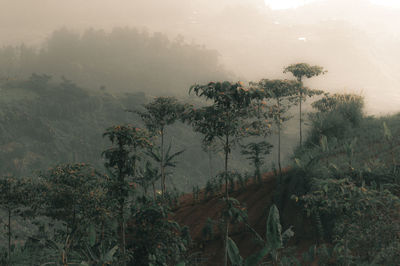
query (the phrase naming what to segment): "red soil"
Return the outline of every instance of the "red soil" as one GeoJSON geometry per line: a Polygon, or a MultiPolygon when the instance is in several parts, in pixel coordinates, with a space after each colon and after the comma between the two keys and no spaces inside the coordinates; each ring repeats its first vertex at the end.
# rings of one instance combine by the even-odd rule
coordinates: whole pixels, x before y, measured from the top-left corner
{"type": "MultiPolygon", "coordinates": [[[[222,265],[223,251],[223,243],[222,238],[218,233],[218,228],[214,229],[215,235],[214,239],[206,241],[202,239],[202,231],[207,219],[218,220],[220,216],[222,204],[222,193],[208,200],[204,200],[204,191],[200,191],[199,202],[194,203],[192,194],[186,194],[180,200],[180,207],[175,211],[174,218],[180,225],[187,225],[190,229],[192,239],[196,242],[193,252],[202,252],[196,257],[203,258],[203,263],[197,265],[222,265]]],[[[230,193],[230,196],[236,199],[242,204],[246,206],[248,217],[248,223],[261,237],[265,239],[266,224],[269,209],[273,201],[274,190],[276,187],[276,179],[272,172],[264,174],[261,184],[256,183],[248,184],[245,189],[238,189],[230,193]]],[[[313,242],[313,233],[311,229],[310,223],[299,210],[293,201],[289,201],[280,209],[281,215],[281,222],[284,230],[290,227],[285,224],[292,225],[296,237],[289,244],[297,246],[296,251],[301,252],[306,251],[313,242]]],[[[237,225],[230,228],[230,236],[238,246],[242,256],[245,258],[260,248],[253,241],[254,238],[252,233],[248,232],[243,225],[237,225]]]]}

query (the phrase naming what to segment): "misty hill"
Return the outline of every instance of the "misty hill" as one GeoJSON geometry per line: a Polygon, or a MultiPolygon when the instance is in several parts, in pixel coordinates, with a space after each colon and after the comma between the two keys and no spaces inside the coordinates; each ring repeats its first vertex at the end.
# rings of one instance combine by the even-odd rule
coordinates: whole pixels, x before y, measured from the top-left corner
{"type": "MultiPolygon", "coordinates": [[[[132,38],[147,40],[155,45],[163,43],[170,47],[159,54],[149,52],[149,56],[157,58],[155,62],[146,64],[139,71],[135,65],[143,63],[140,56],[122,58],[121,54],[127,55],[124,49],[113,55],[114,61],[108,63],[110,69],[120,69],[116,76],[110,77],[105,66],[97,65],[108,61],[97,58],[106,55],[98,53],[111,50],[99,49],[102,43],[112,44],[121,49],[116,43],[127,42],[126,46],[135,47],[126,40],[122,41],[118,34],[100,33],[96,30],[70,39],[83,39],[77,42],[90,44],[89,38],[96,39],[95,49],[80,47],[81,52],[97,59],[94,64],[103,70],[90,74],[94,69],[91,65],[81,63],[82,71],[75,70],[71,73],[61,73],[85,86],[88,78],[97,78],[89,82],[96,87],[103,85],[126,89],[137,88],[143,90],[161,86],[156,80],[165,81],[166,88],[185,85],[186,68],[202,73],[190,73],[193,82],[204,77],[209,79],[222,78],[218,73],[224,72],[217,65],[222,64],[242,80],[256,80],[262,78],[282,77],[281,71],[283,67],[292,63],[305,61],[323,66],[330,71],[322,80],[316,79],[311,84],[331,91],[362,92],[366,97],[368,113],[374,113],[395,111],[399,97],[398,90],[400,83],[397,73],[400,69],[398,48],[400,43],[398,28],[400,10],[372,4],[367,0],[346,1],[342,0],[316,1],[295,9],[281,10],[271,10],[260,0],[247,1],[243,0],[227,1],[196,0],[192,1],[173,0],[166,3],[154,0],[148,1],[112,1],[90,0],[83,2],[75,0],[61,3],[45,0],[40,6],[33,3],[14,1],[9,0],[0,12],[4,28],[0,33],[4,44],[14,44],[25,42],[29,45],[43,43],[48,37],[48,43],[56,37],[50,33],[55,29],[66,25],[81,32],[90,27],[104,29],[109,33],[114,26],[146,27],[151,32],[163,32],[162,36],[147,34],[138,29],[135,33],[126,33],[132,38]],[[134,82],[126,84],[127,76],[137,77],[147,69],[166,70],[156,75],[146,73],[134,82]],[[172,41],[179,35],[184,36],[185,40],[207,45],[203,54],[199,46],[172,41]],[[30,10],[29,16],[21,12],[26,9],[30,10]],[[216,52],[210,50],[217,50],[220,56],[218,60],[216,52]],[[165,43],[166,35],[170,40],[165,43]],[[172,57],[178,61],[169,61],[172,57]],[[75,12],[78,5],[80,12],[75,12]],[[118,40],[111,41],[111,36],[118,40]],[[136,69],[133,76],[131,69],[136,69]],[[160,63],[157,67],[152,63],[160,63]],[[20,18],[16,23],[15,17],[20,18]]],[[[70,67],[68,61],[62,60],[64,67],[56,66],[55,71],[65,70],[70,67]]],[[[54,70],[49,66],[50,62],[42,63],[47,69],[54,70]]],[[[60,59],[65,55],[53,55],[52,57],[60,59]]],[[[57,54],[64,50],[52,50],[57,54]]],[[[76,57],[82,57],[74,55],[72,59],[76,63],[76,57]]]]}
{"type": "Polygon", "coordinates": [[[3,47],[0,51],[0,73],[3,78],[27,78],[33,73],[44,73],[59,77],[64,76],[86,87],[95,88],[108,88],[114,91],[140,91],[162,95],[169,94],[186,94],[189,87],[196,82],[204,82],[211,80],[228,78],[226,72],[219,64],[217,52],[195,44],[190,44],[184,41],[183,37],[178,37],[172,41],[165,35],[161,33],[151,33],[133,28],[114,28],[111,32],[89,29],[80,34],[64,28],[56,31],[38,48],[26,45],[3,47]]]}

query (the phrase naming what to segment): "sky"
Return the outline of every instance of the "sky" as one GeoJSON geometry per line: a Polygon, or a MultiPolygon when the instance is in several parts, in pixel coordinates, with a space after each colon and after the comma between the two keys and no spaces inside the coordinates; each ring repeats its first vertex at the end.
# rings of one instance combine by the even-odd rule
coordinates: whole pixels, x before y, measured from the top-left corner
{"type": "MultiPolygon", "coordinates": [[[[265,0],[265,4],[269,6],[273,9],[282,9],[295,8],[308,3],[313,2],[322,1],[324,0],[265,0]]],[[[400,1],[398,0],[370,0],[371,3],[380,5],[384,5],[386,6],[400,8],[400,1]]]]}

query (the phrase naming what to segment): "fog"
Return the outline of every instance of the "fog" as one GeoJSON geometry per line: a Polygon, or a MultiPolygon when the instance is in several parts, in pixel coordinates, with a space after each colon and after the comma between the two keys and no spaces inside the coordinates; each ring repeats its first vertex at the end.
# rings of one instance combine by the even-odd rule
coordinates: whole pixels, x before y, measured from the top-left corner
{"type": "MultiPolygon", "coordinates": [[[[285,77],[282,73],[283,67],[291,63],[304,62],[320,65],[329,71],[326,75],[307,81],[306,85],[334,92],[356,92],[365,96],[367,104],[367,113],[378,114],[399,111],[398,104],[400,100],[400,52],[398,48],[400,44],[400,9],[376,5],[367,0],[338,0],[316,1],[294,9],[274,10],[265,5],[263,0],[145,0],[64,0],[0,0],[0,46],[24,44],[39,50],[46,46],[54,31],[64,27],[73,32],[81,34],[90,28],[97,30],[103,29],[108,35],[115,27],[130,27],[151,34],[159,31],[167,36],[172,44],[177,42],[208,51],[210,61],[214,59],[213,51],[220,61],[211,63],[210,73],[206,72],[207,62],[202,62],[197,70],[205,75],[193,75],[193,83],[210,78],[229,78],[250,81],[265,78],[285,77]]],[[[185,92],[189,84],[189,80],[176,85],[179,92],[185,92]]],[[[124,87],[129,88],[128,84],[115,84],[111,82],[107,86],[124,87]]],[[[88,83],[87,86],[104,85],[107,81],[102,79],[101,83],[88,83]]],[[[70,78],[80,81],[78,75],[72,74],[70,78]]],[[[167,61],[166,66],[180,62],[167,61]]],[[[1,75],[6,75],[4,66],[1,75]]],[[[32,66],[28,70],[34,69],[36,60],[32,66]]],[[[39,68],[41,73],[47,68],[39,68]]],[[[112,67],[118,67],[118,61],[112,67]]],[[[125,69],[129,62],[124,62],[125,69]]],[[[150,86],[157,86],[156,82],[150,86]]],[[[202,57],[199,53],[196,58],[202,57]]]]}

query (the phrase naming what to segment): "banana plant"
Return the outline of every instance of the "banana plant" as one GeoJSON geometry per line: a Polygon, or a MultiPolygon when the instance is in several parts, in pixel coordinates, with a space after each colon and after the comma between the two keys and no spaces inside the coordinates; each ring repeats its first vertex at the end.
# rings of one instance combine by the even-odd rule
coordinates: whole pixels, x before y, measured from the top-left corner
{"type": "Polygon", "coordinates": [[[230,238],[228,238],[228,255],[232,265],[235,266],[252,266],[257,265],[269,254],[271,254],[275,266],[278,261],[279,249],[283,248],[284,244],[288,239],[294,235],[294,232],[290,228],[282,233],[282,227],[280,223],[279,211],[276,205],[272,205],[270,209],[266,225],[266,241],[261,238],[255,230],[251,230],[255,235],[258,240],[263,242],[264,245],[262,249],[255,253],[244,259],[241,256],[238,248],[234,241],[230,238]]]}
{"type": "MultiPolygon", "coordinates": [[[[164,173],[164,179],[168,173],[166,171],[166,167],[175,168],[177,165],[176,157],[183,153],[186,150],[182,150],[172,153],[171,155],[171,143],[170,143],[166,152],[163,154],[159,148],[155,147],[149,150],[147,154],[156,162],[160,164],[161,168],[161,172],[164,173]]],[[[166,192],[165,185],[165,180],[164,180],[162,186],[162,191],[166,192]]],[[[162,175],[161,178],[163,178],[162,175]]]]}
{"type": "Polygon", "coordinates": [[[142,187],[144,191],[144,195],[147,196],[148,188],[149,190],[150,185],[152,186],[153,194],[153,199],[156,200],[156,195],[155,182],[161,177],[157,167],[153,167],[153,165],[148,161],[146,161],[144,168],[140,167],[139,168],[138,175],[136,179],[136,182],[142,187]]]}
{"type": "Polygon", "coordinates": [[[344,147],[345,151],[347,154],[349,160],[348,163],[350,170],[354,170],[353,166],[354,152],[357,142],[357,140],[359,139],[355,138],[350,141],[350,142],[345,144],[344,147]]]}
{"type": "Polygon", "coordinates": [[[118,249],[118,245],[116,245],[110,249],[107,249],[101,245],[100,247],[94,247],[86,246],[85,251],[86,256],[88,257],[88,261],[82,261],[79,266],[99,265],[103,266],[108,265],[112,265],[112,263],[116,261],[116,259],[115,255],[118,249]]]}
{"type": "Polygon", "coordinates": [[[384,136],[385,139],[388,143],[390,147],[390,151],[392,163],[395,172],[396,168],[396,160],[394,150],[394,142],[392,133],[390,129],[387,125],[386,122],[383,122],[384,136]]]}

